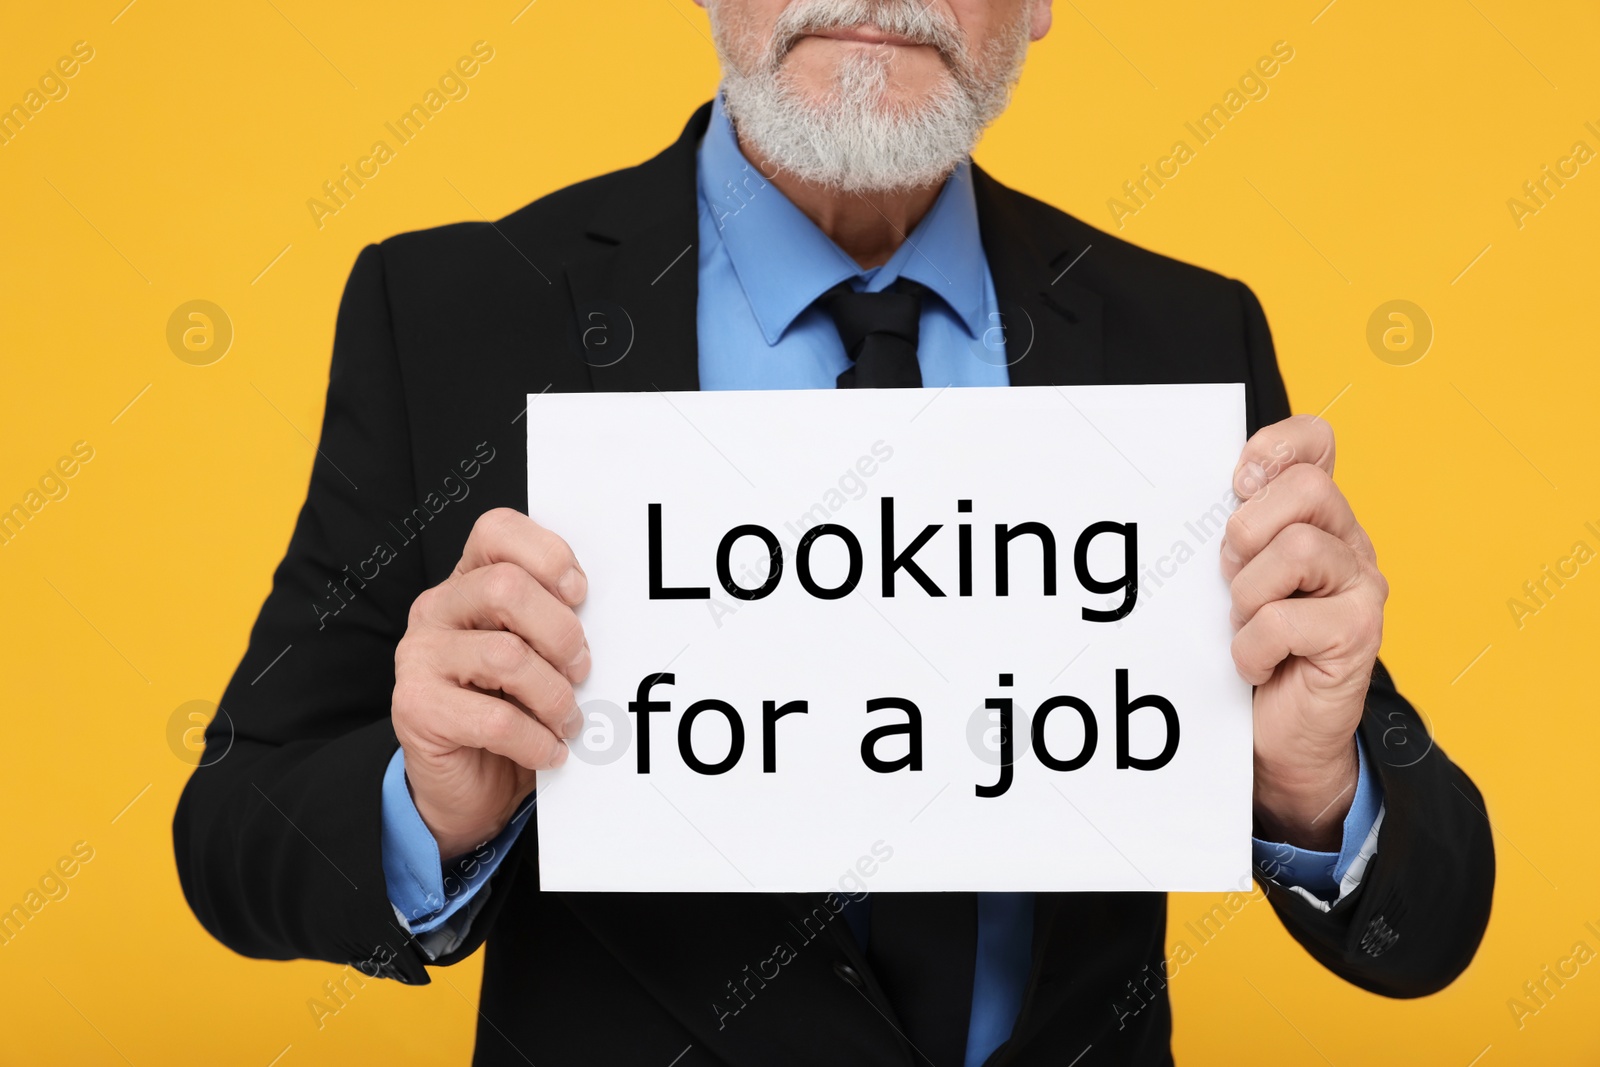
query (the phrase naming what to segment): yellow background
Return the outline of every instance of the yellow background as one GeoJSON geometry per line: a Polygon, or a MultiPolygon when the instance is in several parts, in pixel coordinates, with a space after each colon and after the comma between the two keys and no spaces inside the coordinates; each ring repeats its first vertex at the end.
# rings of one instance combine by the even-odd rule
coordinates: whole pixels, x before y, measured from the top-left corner
{"type": "MultiPolygon", "coordinates": [[[[465,1063],[475,1023],[479,962],[439,972],[427,990],[372,981],[319,1030],[307,1003],[339,967],[239,959],[205,935],[182,901],[170,853],[169,818],[189,768],[168,744],[168,722],[186,701],[216,699],[237,660],[304,491],[318,430],[336,300],[359,247],[399,231],[505,213],[568,182],[639,161],[670,141],[717,80],[705,17],[686,0],[551,0],[434,4],[96,2],[10,6],[0,17],[0,105],[18,100],[79,39],[95,56],[0,154],[0,504],[10,506],[80,439],[95,456],[0,554],[6,718],[0,778],[0,908],[18,901],[79,840],[95,855],[0,954],[0,1060],[9,1063],[465,1063]],[[319,231],[305,204],[480,39],[495,51],[469,87],[319,231]],[[231,351],[209,367],[181,363],[165,342],[168,315],[192,298],[220,304],[235,326],[231,351]]],[[[1600,150],[1596,5],[1495,0],[1168,3],[1059,2],[1053,34],[1034,51],[1015,103],[978,152],[998,177],[1105,228],[1108,201],[1281,39],[1295,58],[1120,231],[1130,240],[1247,280],[1267,307],[1296,411],[1326,413],[1340,436],[1339,479],[1374,538],[1392,585],[1384,656],[1443,744],[1484,789],[1495,823],[1500,872],[1494,917],[1477,960],[1451,989],[1421,1002],[1389,1002],[1344,985],[1314,965],[1259,902],[1242,911],[1172,982],[1180,1063],[1569,1064],[1600,1062],[1600,963],[1590,963],[1519,1029],[1506,1002],[1582,940],[1599,952],[1600,856],[1593,672],[1600,626],[1600,563],[1591,563],[1519,628],[1506,602],[1581,540],[1600,551],[1596,434],[1595,241],[1600,214],[1600,163],[1590,163],[1519,230],[1505,202],[1580,139],[1600,150]],[[1434,323],[1432,350],[1408,367],[1381,362],[1366,343],[1368,315],[1391,298],[1415,301],[1434,323]]],[[[1171,901],[1173,934],[1214,899],[1180,894],[1171,901]]]]}

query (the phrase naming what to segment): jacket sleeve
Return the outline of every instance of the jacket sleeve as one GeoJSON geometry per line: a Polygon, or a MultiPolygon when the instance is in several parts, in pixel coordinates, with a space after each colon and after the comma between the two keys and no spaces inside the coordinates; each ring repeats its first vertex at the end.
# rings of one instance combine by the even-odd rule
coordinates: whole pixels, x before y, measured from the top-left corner
{"type": "MultiPolygon", "coordinates": [[[[1381,660],[1375,666],[1359,730],[1381,787],[1384,809],[1376,850],[1356,889],[1325,913],[1298,895],[1264,884],[1274,908],[1289,933],[1330,971],[1367,990],[1391,997],[1419,997],[1443,989],[1468,966],[1485,932],[1491,908],[1495,871],[1493,840],[1483,798],[1468,776],[1435,744],[1422,717],[1399,692],[1381,660]]],[[[1252,381],[1248,383],[1252,431],[1288,416],[1289,408],[1265,316],[1255,296],[1239,284],[1252,381]]]]}
{"type": "MultiPolygon", "coordinates": [[[[356,965],[366,974],[425,984],[424,956],[389,904],[381,856],[382,777],[398,745],[389,720],[395,647],[405,631],[410,605],[425,586],[421,546],[410,541],[405,519],[419,504],[382,252],[374,245],[359,255],[340,305],[321,440],[315,454],[307,497],[244,654],[207,732],[206,752],[180,798],[173,828],[176,863],[183,891],[201,924],[225,945],[247,956],[272,959],[313,958],[356,965]]],[[[472,937],[437,963],[451,963],[475,950],[493,919],[481,913],[472,937]]],[[[509,856],[497,895],[519,865],[509,856]]]]}

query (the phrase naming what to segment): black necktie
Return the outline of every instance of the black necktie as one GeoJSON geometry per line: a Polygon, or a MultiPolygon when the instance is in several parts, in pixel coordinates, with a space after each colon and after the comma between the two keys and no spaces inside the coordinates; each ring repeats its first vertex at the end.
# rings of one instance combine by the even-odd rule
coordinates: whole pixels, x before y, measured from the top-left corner
{"type": "MultiPolygon", "coordinates": [[[[974,892],[877,894],[871,897],[867,957],[900,1022],[901,1029],[916,1050],[915,1067],[957,1067],[964,1062],[975,971],[977,934],[977,901],[974,892]]],[[[837,377],[838,388],[915,388],[923,385],[916,350],[923,285],[903,278],[879,293],[858,293],[841,283],[817,301],[831,313],[852,364],[837,377]]]]}
{"type": "Polygon", "coordinates": [[[917,356],[918,331],[922,294],[927,290],[918,283],[901,277],[889,289],[875,293],[858,293],[844,282],[820,296],[817,301],[832,315],[852,364],[837,377],[837,388],[916,388],[922,385],[917,356]]]}

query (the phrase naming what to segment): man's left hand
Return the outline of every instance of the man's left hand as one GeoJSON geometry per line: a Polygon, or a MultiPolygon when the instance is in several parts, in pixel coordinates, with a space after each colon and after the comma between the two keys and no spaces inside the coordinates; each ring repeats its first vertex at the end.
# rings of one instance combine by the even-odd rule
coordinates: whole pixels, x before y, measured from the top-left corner
{"type": "Polygon", "coordinates": [[[1333,480],[1335,441],[1330,425],[1318,417],[1295,416],[1259,430],[1246,444],[1234,474],[1234,489],[1242,502],[1228,522],[1221,550],[1223,573],[1231,583],[1234,661],[1241,676],[1254,686],[1254,803],[1258,836],[1320,851],[1338,851],[1357,780],[1358,761],[1354,739],[1380,643],[1388,585],[1377,566],[1374,547],[1333,480]]]}

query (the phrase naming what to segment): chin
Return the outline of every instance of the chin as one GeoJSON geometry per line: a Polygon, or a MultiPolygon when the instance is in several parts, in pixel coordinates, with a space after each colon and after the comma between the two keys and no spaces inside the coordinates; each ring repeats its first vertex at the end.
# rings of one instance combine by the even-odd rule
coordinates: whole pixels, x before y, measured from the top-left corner
{"type": "Polygon", "coordinates": [[[808,100],[819,103],[833,95],[849,77],[852,70],[857,74],[867,69],[877,68],[881,73],[881,94],[883,99],[896,109],[950,89],[954,79],[949,69],[937,53],[925,48],[893,48],[886,57],[880,48],[829,41],[804,54],[798,47],[786,62],[788,79],[808,100]]]}

